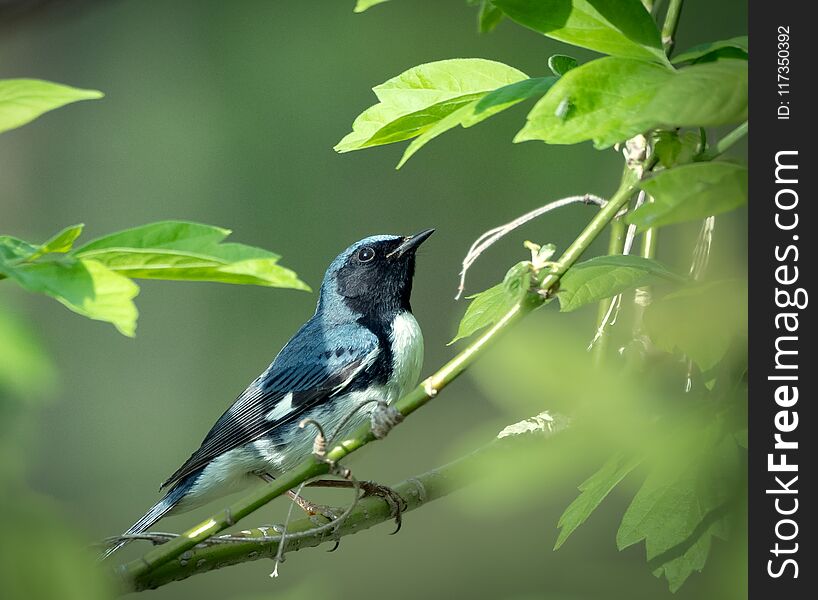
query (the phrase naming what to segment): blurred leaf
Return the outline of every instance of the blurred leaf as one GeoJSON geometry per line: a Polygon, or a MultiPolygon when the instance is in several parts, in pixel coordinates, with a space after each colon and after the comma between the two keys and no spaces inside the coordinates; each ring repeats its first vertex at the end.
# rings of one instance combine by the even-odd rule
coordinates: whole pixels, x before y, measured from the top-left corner
{"type": "Polygon", "coordinates": [[[139,287],[127,278],[110,270],[95,260],[80,260],[66,256],[57,260],[23,264],[12,267],[0,265],[7,276],[15,280],[28,291],[49,295],[63,304],[72,311],[92,319],[110,322],[124,335],[131,336],[135,333],[137,310],[132,300],[138,293],[139,287]]]}
{"type": "Polygon", "coordinates": [[[660,172],[639,184],[654,200],[645,204],[625,218],[627,222],[638,226],[640,231],[650,228],[686,221],[701,219],[733,210],[746,203],[748,190],[748,175],[746,166],[723,162],[705,162],[685,165],[660,172]]]}
{"type": "Polygon", "coordinates": [[[676,131],[661,130],[656,133],[654,144],[654,151],[661,165],[667,169],[671,168],[679,164],[685,164],[691,162],[699,149],[700,141],[700,135],[692,131],[688,131],[682,134],[676,131]]]}
{"type": "Polygon", "coordinates": [[[644,540],[647,558],[657,576],[664,574],[669,583],[671,591],[676,591],[693,571],[700,571],[706,563],[713,535],[726,539],[727,531],[725,518],[739,489],[740,460],[736,443],[732,436],[724,432],[721,422],[717,419],[697,437],[688,439],[689,451],[667,463],[658,463],[637,493],[625,514],[617,534],[617,545],[620,550],[644,540]]]}
{"type": "Polygon", "coordinates": [[[617,455],[605,463],[603,467],[579,486],[581,493],[566,509],[560,517],[558,525],[561,529],[553,550],[559,549],[575,529],[585,521],[607,496],[641,461],[640,459],[626,458],[621,455],[617,455]]]}
{"type": "Polygon", "coordinates": [[[737,444],[744,449],[748,449],[748,429],[746,428],[734,433],[734,435],[737,444]]]}
{"type": "Polygon", "coordinates": [[[20,239],[9,236],[0,236],[0,263],[12,261],[24,260],[33,255],[38,250],[38,246],[29,243],[20,239]]]}
{"type": "Polygon", "coordinates": [[[390,0],[357,0],[354,10],[355,13],[359,13],[363,12],[372,7],[379,4],[389,1],[390,0]]]}
{"type": "Polygon", "coordinates": [[[556,54],[549,57],[548,62],[549,68],[555,76],[560,77],[564,75],[569,71],[578,66],[578,62],[575,58],[565,55],[556,54]]]}
{"type": "Polygon", "coordinates": [[[561,278],[559,290],[557,294],[562,312],[574,311],[584,305],[614,296],[628,289],[644,285],[657,278],[661,278],[674,281],[681,281],[680,277],[670,271],[663,265],[657,261],[636,256],[622,255],[612,255],[610,256],[599,256],[577,264],[566,272],[561,278]]]}
{"type": "Polygon", "coordinates": [[[493,0],[511,18],[523,25],[560,41],[611,55],[667,62],[663,51],[659,32],[653,19],[639,0],[493,0]]]}
{"type": "Polygon", "coordinates": [[[463,126],[470,127],[502,111],[530,98],[542,96],[556,83],[557,77],[547,77],[526,79],[497,89],[488,93],[477,102],[472,112],[464,119],[463,126]]]}
{"type": "Polygon", "coordinates": [[[690,286],[667,295],[647,307],[644,314],[644,325],[654,345],[667,352],[679,351],[692,359],[704,373],[720,362],[736,335],[745,336],[747,327],[747,292],[745,283],[729,280],[690,286]]]}
{"type": "Polygon", "coordinates": [[[60,515],[57,509],[48,501],[19,489],[12,489],[7,497],[0,499],[0,509],[4,515],[3,542],[0,546],[0,578],[3,582],[4,597],[10,599],[53,600],[102,600],[115,598],[115,587],[113,582],[99,566],[84,540],[64,524],[70,521],[68,515],[60,515]]]}
{"type": "Polygon", "coordinates": [[[84,100],[101,98],[103,93],[93,90],[85,90],[45,81],[33,79],[5,79],[0,81],[0,133],[19,127],[35,119],[42,114],[70,103],[84,100]]]}
{"type": "Polygon", "coordinates": [[[701,572],[705,565],[708,557],[713,537],[717,537],[723,539],[727,539],[727,519],[719,518],[706,524],[706,529],[699,535],[694,533],[692,543],[679,555],[665,562],[661,566],[654,570],[654,574],[658,577],[665,576],[671,592],[676,592],[694,571],[701,572]]]}
{"type": "MultiPolygon", "coordinates": [[[[732,50],[736,50],[744,55],[746,59],[748,55],[748,36],[739,36],[733,38],[700,44],[680,53],[673,57],[672,62],[676,64],[691,61],[696,61],[714,55],[718,55],[720,51],[725,49],[732,50]]],[[[732,53],[731,57],[738,58],[740,54],[732,53]]]]}
{"type": "Polygon", "coordinates": [[[592,139],[597,148],[605,148],[655,127],[712,126],[739,122],[747,118],[747,62],[730,60],[692,66],[676,71],[662,65],[638,60],[608,57],[589,62],[567,72],[534,107],[528,116],[526,125],[516,136],[515,141],[540,140],[554,144],[573,144],[592,139]]]}
{"type": "Polygon", "coordinates": [[[488,92],[526,78],[525,74],[518,70],[498,62],[481,59],[451,59],[419,65],[373,88],[380,102],[364,111],[353,123],[353,131],[343,138],[335,147],[336,152],[344,152],[405,140],[418,135],[451,113],[488,92]]]}
{"type": "Polygon", "coordinates": [[[504,16],[503,12],[494,4],[492,0],[483,0],[478,17],[478,29],[480,33],[487,33],[493,31],[499,23],[503,20],[504,16]]]}
{"type": "Polygon", "coordinates": [[[279,256],[265,250],[240,244],[220,242],[230,234],[229,230],[201,224],[178,221],[164,221],[118,232],[93,241],[74,252],[77,257],[95,260],[110,269],[132,278],[225,282],[309,290],[308,286],[297,278],[294,272],[277,264],[279,256]]]}
{"type": "Polygon", "coordinates": [[[42,255],[50,253],[66,253],[71,249],[75,240],[81,235],[84,226],[82,223],[64,228],[40,246],[35,253],[27,257],[28,260],[32,260],[42,255]]]}
{"type": "Polygon", "coordinates": [[[4,308],[0,312],[0,391],[6,391],[26,401],[30,401],[42,395],[52,387],[55,379],[55,369],[50,359],[34,336],[30,328],[4,308]]]}

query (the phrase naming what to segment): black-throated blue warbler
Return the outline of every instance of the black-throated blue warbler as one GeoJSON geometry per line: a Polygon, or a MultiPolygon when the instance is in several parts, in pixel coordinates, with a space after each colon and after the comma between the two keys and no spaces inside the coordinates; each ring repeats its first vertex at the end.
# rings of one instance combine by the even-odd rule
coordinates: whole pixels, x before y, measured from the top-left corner
{"type": "MultiPolygon", "coordinates": [[[[410,301],[417,249],[435,230],[429,229],[412,236],[376,235],[358,241],[336,257],[325,273],[315,314],[298,330],[265,371],[248,386],[209,431],[198,450],[162,484],[168,490],[164,497],[130,528],[125,534],[141,534],[167,514],[191,509],[263,478],[274,477],[294,467],[312,452],[313,438],[298,426],[303,419],[314,419],[328,431],[333,431],[358,405],[374,400],[392,403],[417,383],[423,361],[423,341],[420,327],[412,314],[410,301]]],[[[346,432],[360,424],[375,405],[370,402],[343,425],[346,432]]],[[[110,555],[125,543],[121,541],[104,554],[110,555]]]]}

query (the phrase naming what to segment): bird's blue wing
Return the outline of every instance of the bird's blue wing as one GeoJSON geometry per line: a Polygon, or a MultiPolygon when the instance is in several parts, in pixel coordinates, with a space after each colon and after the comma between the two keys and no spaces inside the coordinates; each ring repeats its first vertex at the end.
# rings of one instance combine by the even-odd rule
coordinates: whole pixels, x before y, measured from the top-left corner
{"type": "Polygon", "coordinates": [[[293,422],[308,410],[323,403],[347,389],[374,363],[378,353],[378,339],[367,328],[353,325],[343,325],[327,329],[318,322],[311,319],[288,343],[265,371],[238,397],[234,403],[219,419],[207,435],[199,448],[162,486],[167,486],[205,466],[220,454],[262,438],[283,424],[293,422]]]}

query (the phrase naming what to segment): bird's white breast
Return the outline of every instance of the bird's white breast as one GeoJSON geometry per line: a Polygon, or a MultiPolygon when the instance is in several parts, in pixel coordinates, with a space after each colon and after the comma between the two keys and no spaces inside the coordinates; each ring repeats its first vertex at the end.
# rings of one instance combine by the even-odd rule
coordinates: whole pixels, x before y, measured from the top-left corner
{"type": "Polygon", "coordinates": [[[410,312],[406,311],[397,315],[393,321],[392,328],[389,338],[391,345],[392,365],[393,369],[391,378],[388,384],[390,397],[388,402],[394,402],[411,389],[417,382],[420,376],[423,360],[424,350],[422,332],[414,316],[410,312]]]}

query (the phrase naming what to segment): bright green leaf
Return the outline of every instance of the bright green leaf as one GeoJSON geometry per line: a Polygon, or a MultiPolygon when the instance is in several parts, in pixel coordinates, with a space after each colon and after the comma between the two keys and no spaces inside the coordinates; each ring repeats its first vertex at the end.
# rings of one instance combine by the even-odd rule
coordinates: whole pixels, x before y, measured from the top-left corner
{"type": "Polygon", "coordinates": [[[595,60],[571,70],[562,77],[534,107],[528,116],[526,125],[515,138],[517,142],[536,139],[555,144],[572,144],[592,139],[597,148],[605,148],[656,127],[715,126],[746,120],[747,108],[747,61],[728,60],[691,66],[677,71],[658,64],[637,60],[610,57],[595,60]]]}
{"type": "Polygon", "coordinates": [[[495,4],[503,10],[510,18],[523,25],[560,41],[611,55],[667,62],[662,47],[659,32],[653,19],[639,0],[494,0],[495,4]]]}
{"type": "Polygon", "coordinates": [[[748,184],[748,175],[746,166],[723,162],[704,162],[685,165],[659,172],[653,177],[640,183],[641,187],[652,197],[653,201],[642,206],[627,217],[627,222],[637,225],[640,230],[681,222],[700,219],[736,209],[747,202],[748,184]]]}
{"type": "Polygon", "coordinates": [[[709,63],[697,64],[677,70],[657,92],[647,111],[656,124],[679,127],[704,127],[734,124],[747,120],[748,108],[748,61],[730,59],[709,63]]]}
{"type": "Polygon", "coordinates": [[[534,107],[528,116],[526,125],[515,138],[515,142],[538,139],[553,144],[572,144],[591,139],[600,149],[629,138],[652,127],[657,122],[646,109],[658,92],[674,75],[672,70],[662,65],[636,60],[610,57],[595,60],[568,71],[534,107]]]}
{"type": "Polygon", "coordinates": [[[672,62],[675,64],[691,61],[697,61],[714,54],[718,55],[720,50],[735,50],[729,56],[733,58],[739,58],[741,52],[746,59],[748,55],[748,36],[739,36],[733,38],[706,43],[695,46],[673,57],[672,62]]]}
{"type": "Polygon", "coordinates": [[[556,54],[549,57],[548,62],[549,68],[555,76],[560,77],[564,75],[569,71],[578,66],[578,62],[575,58],[565,55],[556,54]]]}
{"type": "Polygon", "coordinates": [[[361,13],[374,6],[389,1],[387,0],[357,0],[354,10],[355,13],[361,13]]]}
{"type": "Polygon", "coordinates": [[[718,281],[705,284],[693,285],[667,295],[649,305],[644,314],[644,326],[654,345],[667,352],[679,351],[692,359],[703,372],[710,370],[722,359],[736,336],[746,336],[747,324],[747,291],[744,283],[735,281],[718,281]]]}
{"type": "Polygon", "coordinates": [[[434,124],[413,140],[406,149],[396,168],[400,169],[406,162],[410,158],[420,149],[433,139],[445,132],[462,124],[469,115],[473,115],[477,101],[472,101],[456,110],[434,124]]]}
{"type": "Polygon", "coordinates": [[[82,223],[65,228],[53,236],[39,247],[37,251],[27,258],[29,261],[45,254],[52,253],[66,253],[71,249],[75,240],[81,235],[84,226],[82,223]]]}
{"type": "Polygon", "coordinates": [[[308,286],[299,280],[294,272],[277,264],[280,256],[265,250],[236,243],[220,243],[231,231],[217,227],[180,221],[166,221],[146,225],[112,234],[91,242],[74,252],[77,257],[95,260],[112,270],[132,278],[143,278],[173,280],[206,281],[279,287],[309,290],[308,286]]]}
{"type": "Polygon", "coordinates": [[[579,486],[581,493],[564,511],[559,520],[558,525],[561,529],[553,550],[559,549],[575,529],[585,522],[591,514],[617,485],[635,468],[640,464],[641,460],[632,458],[628,459],[621,456],[615,456],[604,464],[601,469],[594,474],[579,486]]]}
{"type": "Polygon", "coordinates": [[[24,260],[31,256],[38,251],[38,246],[29,243],[23,240],[9,236],[0,236],[0,267],[4,261],[17,261],[24,260]]]}
{"type": "Polygon", "coordinates": [[[478,17],[478,29],[480,33],[487,33],[493,31],[496,27],[504,18],[504,13],[494,4],[492,0],[483,0],[480,9],[478,17]]]}
{"type": "Polygon", "coordinates": [[[127,278],[108,269],[97,261],[91,260],[79,260],[66,256],[57,260],[27,263],[12,267],[0,265],[7,276],[15,280],[23,287],[32,292],[43,293],[56,299],[71,310],[89,318],[110,322],[124,335],[133,336],[135,332],[137,310],[132,300],[138,293],[139,287],[127,278]]]}
{"type": "Polygon", "coordinates": [[[453,59],[424,64],[414,67],[378,86],[373,89],[380,102],[364,111],[353,123],[353,131],[343,138],[335,147],[336,152],[344,152],[405,140],[417,136],[453,112],[488,92],[526,78],[525,74],[518,70],[498,62],[481,59],[453,59]]]}
{"type": "Polygon", "coordinates": [[[80,89],[46,81],[31,79],[6,79],[0,81],[0,133],[19,127],[35,119],[46,112],[77,101],[100,98],[104,95],[100,91],[80,89]]]}
{"type": "Polygon", "coordinates": [[[476,104],[473,111],[464,119],[463,126],[470,127],[502,111],[530,98],[539,97],[543,95],[557,82],[558,78],[549,76],[547,77],[526,79],[500,88],[483,96],[476,104]]]}
{"type": "Polygon", "coordinates": [[[560,302],[560,311],[566,312],[575,310],[583,306],[618,294],[628,289],[645,285],[658,278],[677,282],[681,279],[657,261],[636,256],[624,255],[598,256],[571,267],[562,277],[557,295],[560,302]]]}

